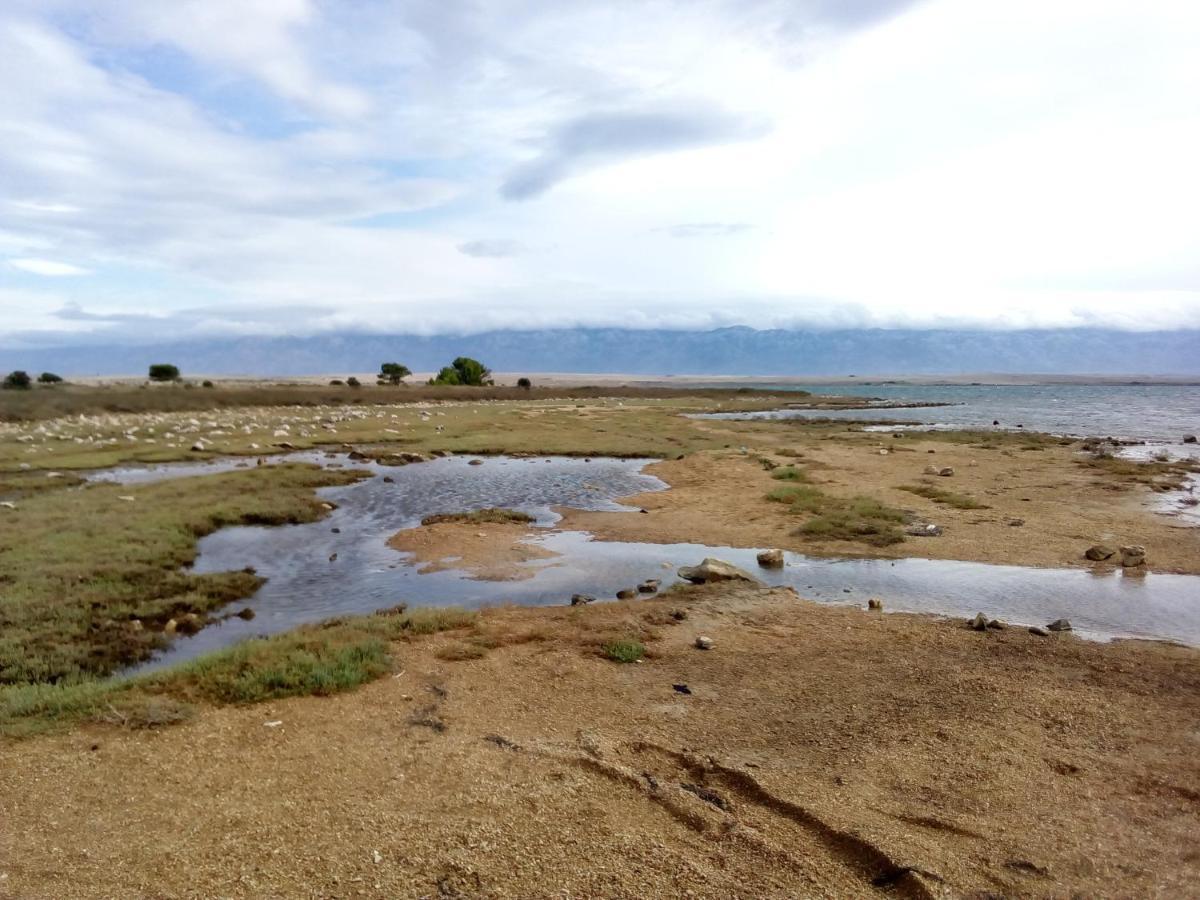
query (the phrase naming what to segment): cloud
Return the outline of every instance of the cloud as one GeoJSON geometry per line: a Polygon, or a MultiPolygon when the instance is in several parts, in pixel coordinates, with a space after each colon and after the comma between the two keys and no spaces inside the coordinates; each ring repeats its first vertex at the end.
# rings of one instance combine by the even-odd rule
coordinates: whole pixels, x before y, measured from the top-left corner
{"type": "Polygon", "coordinates": [[[662,230],[675,238],[714,237],[724,237],[744,234],[753,230],[754,226],[747,223],[733,223],[708,222],[704,223],[686,223],[670,226],[662,230]]]}
{"type": "Polygon", "coordinates": [[[540,155],[512,170],[501,186],[501,194],[508,200],[524,200],[545,192],[559,182],[581,171],[628,158],[716,144],[748,140],[763,136],[769,128],[763,120],[691,104],[672,108],[649,110],[594,113],[577,117],[555,128],[546,139],[540,155]]]}
{"type": "Polygon", "coordinates": [[[1200,322],[1200,236],[1187,216],[1200,205],[1200,114],[1191,85],[1200,82],[1200,10],[1193,4],[1012,0],[982,17],[958,0],[641,0],[352,3],[311,0],[188,0],[162,5],[131,0],[8,0],[0,5],[0,347],[18,333],[124,334],[321,333],[348,328],[423,331],[546,325],[670,326],[841,324],[1105,325],[1166,327],[1200,322]],[[42,277],[6,263],[15,259],[86,270],[88,278],[42,277]]]}
{"type": "Polygon", "coordinates": [[[480,258],[504,258],[517,256],[528,250],[521,242],[509,239],[479,239],[458,244],[458,250],[465,255],[480,258]]]}
{"type": "Polygon", "coordinates": [[[49,277],[77,276],[88,274],[89,270],[75,265],[53,260],[34,258],[16,258],[8,260],[8,264],[14,268],[33,274],[49,277]]]}

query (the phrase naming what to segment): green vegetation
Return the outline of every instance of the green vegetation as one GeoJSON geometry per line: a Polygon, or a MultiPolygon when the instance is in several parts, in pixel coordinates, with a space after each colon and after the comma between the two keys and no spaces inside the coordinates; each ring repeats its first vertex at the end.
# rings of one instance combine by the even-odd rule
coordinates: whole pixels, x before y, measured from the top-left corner
{"type": "Polygon", "coordinates": [[[903,542],[905,538],[896,526],[905,522],[907,517],[903,511],[888,507],[871,498],[858,496],[845,501],[839,499],[828,505],[824,512],[804,523],[798,531],[800,535],[810,539],[851,541],[881,547],[903,542]]]}
{"type": "Polygon", "coordinates": [[[517,387],[525,390],[529,390],[532,388],[532,384],[531,380],[527,377],[520,377],[517,381],[517,387]]]}
{"type": "Polygon", "coordinates": [[[352,482],[358,474],[309,466],[283,465],[135,487],[97,483],[76,491],[44,491],[24,497],[0,540],[0,573],[3,601],[0,605],[0,684],[56,682],[109,673],[145,658],[168,641],[164,631],[170,621],[198,627],[212,610],[253,592],[261,582],[253,572],[227,572],[198,575],[180,570],[195,558],[197,538],[227,524],[274,524],[317,520],[325,511],[312,491],[317,486],[352,482]]]}
{"type": "Polygon", "coordinates": [[[535,521],[535,517],[527,513],[515,510],[503,508],[486,508],[477,510],[465,512],[429,515],[423,518],[421,522],[423,526],[448,523],[454,523],[478,525],[487,524],[528,524],[535,521]]]}
{"type": "Polygon", "coordinates": [[[792,465],[787,466],[781,466],[772,470],[771,474],[773,479],[784,481],[806,483],[809,481],[808,474],[792,465]]]}
{"type": "Polygon", "coordinates": [[[386,362],[381,364],[380,371],[378,379],[381,384],[400,385],[404,378],[412,374],[410,369],[406,366],[402,364],[394,362],[386,362]]]}
{"type": "Polygon", "coordinates": [[[9,373],[4,379],[2,384],[2,388],[8,390],[28,390],[31,386],[31,379],[27,372],[20,370],[16,370],[9,373]]]}
{"type": "Polygon", "coordinates": [[[368,616],[346,618],[304,627],[273,637],[250,640],[169,670],[127,679],[79,679],[51,684],[0,685],[0,736],[19,737],[87,721],[105,722],[131,728],[163,726],[186,718],[197,701],[225,704],[249,703],[300,695],[328,695],[352,689],[392,671],[391,643],[437,632],[470,627],[476,614],[456,609],[422,609],[407,613],[398,608],[368,616]]]}
{"type": "Polygon", "coordinates": [[[918,485],[901,485],[898,489],[926,498],[936,503],[964,510],[987,509],[991,507],[979,502],[970,496],[942,489],[933,485],[925,484],[918,485]]]}
{"type": "Polygon", "coordinates": [[[489,386],[494,383],[491,379],[491,373],[489,369],[477,360],[466,357],[458,357],[449,366],[443,367],[437,375],[429,381],[430,385],[489,386]]]}
{"type": "Polygon", "coordinates": [[[148,371],[148,376],[152,381],[165,382],[174,381],[180,379],[180,371],[178,367],[172,364],[159,363],[161,364],[150,364],[148,371]]]}
{"type": "Polygon", "coordinates": [[[1157,460],[1151,461],[1133,460],[1114,457],[1102,449],[1078,461],[1079,465],[1090,470],[1116,487],[1135,485],[1144,485],[1158,492],[1180,489],[1185,485],[1189,474],[1200,471],[1200,464],[1190,460],[1164,461],[1157,460]]]}
{"type": "Polygon", "coordinates": [[[345,384],[351,388],[359,388],[361,385],[361,381],[354,376],[349,376],[346,380],[345,384]]]}
{"type": "Polygon", "coordinates": [[[64,379],[60,376],[54,373],[48,372],[42,372],[38,377],[37,381],[42,384],[55,384],[62,383],[64,379]]]}
{"type": "Polygon", "coordinates": [[[629,639],[612,640],[604,644],[602,649],[605,656],[610,660],[621,663],[633,663],[642,659],[646,653],[646,648],[640,641],[629,639]]]}
{"type": "Polygon", "coordinates": [[[785,504],[794,512],[813,516],[798,529],[797,534],[812,540],[834,540],[851,541],[876,546],[886,546],[904,541],[904,536],[896,526],[907,521],[907,513],[887,506],[871,498],[859,496],[848,499],[830,496],[812,485],[790,483],[776,488],[767,494],[767,500],[785,504]]]}

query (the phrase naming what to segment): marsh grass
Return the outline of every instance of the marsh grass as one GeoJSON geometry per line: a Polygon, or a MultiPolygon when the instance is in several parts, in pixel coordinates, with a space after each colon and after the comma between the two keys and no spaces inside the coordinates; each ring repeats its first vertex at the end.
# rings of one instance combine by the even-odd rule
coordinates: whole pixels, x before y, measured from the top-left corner
{"type": "Polygon", "coordinates": [[[1081,466],[1090,470],[1116,486],[1143,485],[1160,492],[1180,489],[1185,486],[1189,474],[1200,471],[1200,464],[1193,461],[1130,460],[1113,456],[1106,451],[1101,450],[1076,461],[1081,466]]]}
{"type": "Polygon", "coordinates": [[[863,543],[873,546],[886,546],[904,541],[904,536],[897,526],[904,523],[909,516],[903,511],[889,507],[873,498],[858,496],[847,499],[828,495],[812,485],[791,483],[775,488],[767,494],[767,500],[784,504],[793,512],[813,516],[797,530],[796,534],[811,540],[837,540],[863,543]]]}
{"type": "Polygon", "coordinates": [[[197,539],[225,525],[294,523],[315,520],[326,513],[312,489],[355,480],[355,474],[292,464],[135,487],[96,483],[75,491],[56,491],[23,498],[0,543],[0,570],[3,574],[3,600],[0,604],[0,684],[70,681],[111,672],[144,659],[167,642],[162,629],[170,619],[192,614],[203,617],[225,604],[251,594],[262,582],[252,571],[194,574],[183,570],[195,558],[197,539]],[[119,500],[119,496],[133,496],[133,502],[119,500]]]}
{"type": "Polygon", "coordinates": [[[629,639],[620,639],[607,642],[603,646],[603,653],[610,660],[621,663],[635,663],[646,656],[646,647],[640,641],[629,639]]]}
{"type": "Polygon", "coordinates": [[[898,489],[923,497],[937,503],[959,509],[968,510],[986,509],[991,508],[967,495],[945,490],[930,484],[920,484],[916,485],[901,485],[898,489]]]}
{"type": "Polygon", "coordinates": [[[771,477],[777,480],[798,483],[807,483],[809,480],[809,476],[804,470],[800,469],[793,465],[781,466],[771,471],[771,477]]]}
{"type": "Polygon", "coordinates": [[[346,691],[387,674],[393,667],[391,652],[393,644],[449,630],[470,629],[477,614],[454,608],[430,608],[333,620],[267,638],[252,639],[168,670],[130,678],[101,680],[93,678],[47,683],[0,685],[0,736],[21,737],[85,722],[98,722],[130,728],[150,728],[182,721],[191,715],[194,703],[239,704],[304,695],[329,695],[346,691]]]}
{"type": "Polygon", "coordinates": [[[527,524],[535,522],[535,517],[527,513],[516,510],[501,508],[485,508],[467,512],[437,514],[424,517],[420,522],[424,526],[447,523],[469,524],[473,525],[494,524],[527,524]]]}

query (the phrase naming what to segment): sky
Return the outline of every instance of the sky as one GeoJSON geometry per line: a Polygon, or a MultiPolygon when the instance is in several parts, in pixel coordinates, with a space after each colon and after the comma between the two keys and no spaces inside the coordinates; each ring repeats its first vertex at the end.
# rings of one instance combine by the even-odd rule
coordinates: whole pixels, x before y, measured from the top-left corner
{"type": "Polygon", "coordinates": [[[0,5],[0,346],[229,335],[370,331],[431,334],[511,328],[593,326],[647,328],[977,327],[998,328],[1097,326],[1146,331],[1200,326],[1200,7],[1194,0],[659,0],[594,2],[518,0],[5,0],[0,5]]]}

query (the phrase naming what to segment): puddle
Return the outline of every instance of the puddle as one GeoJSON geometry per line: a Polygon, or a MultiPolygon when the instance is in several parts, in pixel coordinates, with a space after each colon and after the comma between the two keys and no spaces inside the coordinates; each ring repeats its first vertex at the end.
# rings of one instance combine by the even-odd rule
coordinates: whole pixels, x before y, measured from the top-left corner
{"type": "MultiPolygon", "coordinates": [[[[483,465],[471,465],[468,457],[453,457],[399,468],[356,462],[375,476],[353,485],[320,489],[319,494],[339,507],[321,522],[290,526],[226,528],[201,540],[194,572],[215,572],[251,566],[269,580],[246,604],[256,612],[254,620],[228,619],[193,636],[177,638],[170,649],[138,669],[142,671],[174,664],[253,636],[272,634],[342,614],[361,614],[396,605],[477,607],[496,604],[559,605],[577,591],[607,599],[647,578],[660,578],[665,586],[676,581],[675,569],[713,555],[749,569],[770,584],[794,587],[803,597],[820,602],[864,605],[869,596],[883,597],[887,610],[969,617],[980,611],[1017,625],[1042,624],[1063,616],[1070,619],[1080,636],[1101,640],[1123,637],[1165,639],[1200,646],[1200,577],[1164,574],[1124,575],[1120,570],[1046,569],[927,559],[882,560],[822,559],[789,552],[784,570],[759,570],[753,549],[684,544],[666,545],[596,541],[584,532],[554,530],[556,506],[601,510],[624,510],[617,498],[667,487],[661,480],[640,472],[647,460],[548,458],[486,458],[483,465]],[[560,556],[527,564],[533,577],[515,582],[479,582],[458,571],[419,573],[408,556],[386,546],[387,537],[428,515],[490,506],[511,507],[531,513],[546,531],[532,540],[560,556]]],[[[210,464],[188,463],[106,473],[127,483],[221,471],[210,464]]],[[[288,455],[322,463],[349,464],[318,453],[288,455]]]]}

